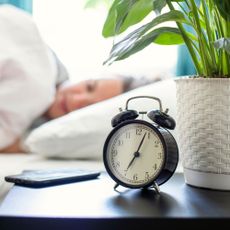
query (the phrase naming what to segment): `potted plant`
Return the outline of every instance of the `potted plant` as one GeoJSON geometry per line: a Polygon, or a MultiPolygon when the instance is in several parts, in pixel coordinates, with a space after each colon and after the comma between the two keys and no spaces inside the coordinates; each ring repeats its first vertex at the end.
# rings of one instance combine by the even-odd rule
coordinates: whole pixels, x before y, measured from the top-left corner
{"type": "Polygon", "coordinates": [[[196,76],[187,76],[176,80],[177,92],[177,127],[179,147],[181,154],[185,180],[187,184],[211,189],[230,190],[230,0],[114,0],[111,6],[103,28],[103,37],[109,37],[113,36],[115,39],[109,57],[104,63],[110,63],[127,58],[137,52],[145,48],[152,43],[163,45],[172,45],[185,43],[191,56],[197,72],[196,76]],[[165,22],[173,22],[176,26],[166,26],[165,22]],[[147,23],[137,24],[147,18],[151,18],[147,23]],[[153,12],[153,20],[149,15],[153,12]]]}

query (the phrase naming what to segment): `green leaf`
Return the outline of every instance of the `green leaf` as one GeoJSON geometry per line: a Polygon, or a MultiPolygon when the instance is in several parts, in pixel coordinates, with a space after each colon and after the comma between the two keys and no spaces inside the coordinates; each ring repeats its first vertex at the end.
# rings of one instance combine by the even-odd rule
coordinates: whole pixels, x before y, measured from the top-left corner
{"type": "Polygon", "coordinates": [[[128,0],[130,1],[124,0],[115,0],[110,9],[104,25],[102,33],[104,37],[115,36],[113,35],[118,34],[120,33],[120,29],[128,14],[132,7],[137,1],[138,0],[128,0]]]}
{"type": "MultiPolygon", "coordinates": [[[[167,5],[167,1],[165,0],[152,0],[153,8],[154,12],[158,15],[160,14],[163,8],[167,5]]],[[[173,2],[183,2],[186,0],[170,0],[173,2]]]]}
{"type": "Polygon", "coordinates": [[[115,29],[114,34],[118,34],[121,33],[121,28],[129,13],[132,8],[138,0],[131,0],[127,1],[123,0],[124,1],[119,1],[121,2],[117,5],[116,12],[116,18],[115,29]]]}
{"type": "MultiPolygon", "coordinates": [[[[110,64],[114,61],[122,60],[142,50],[153,42],[156,42],[157,44],[157,40],[160,41],[164,36],[164,34],[169,33],[174,34],[172,33],[179,35],[180,33],[178,29],[177,28],[165,27],[160,27],[162,28],[158,28],[150,32],[144,36],[140,39],[124,47],[118,49],[114,49],[113,54],[112,54],[110,59],[106,61],[110,63],[110,64]]],[[[181,42],[183,41],[181,40],[180,40],[181,42]]]]}
{"type": "Polygon", "coordinates": [[[230,38],[223,38],[216,40],[214,43],[214,47],[217,49],[221,49],[225,50],[229,55],[230,53],[230,38]]]}
{"type": "Polygon", "coordinates": [[[119,31],[119,33],[121,33],[131,26],[135,24],[136,24],[144,19],[153,9],[152,0],[140,0],[134,4],[130,10],[121,27],[119,31]]]}
{"type": "Polygon", "coordinates": [[[104,24],[102,33],[104,37],[108,37],[113,36],[116,34],[119,34],[126,30],[129,27],[139,22],[149,14],[152,10],[152,0],[115,0],[110,9],[104,24]]]}
{"type": "Polygon", "coordinates": [[[157,37],[154,41],[154,43],[161,45],[176,45],[183,44],[184,42],[183,38],[181,34],[177,28],[168,28],[166,31],[166,29],[161,31],[160,29],[159,34],[157,37]]]}
{"type": "Polygon", "coordinates": [[[104,37],[106,37],[113,36],[115,32],[116,15],[116,8],[120,1],[121,0],[115,0],[110,8],[106,19],[104,24],[102,33],[104,37]]]}
{"type": "Polygon", "coordinates": [[[157,15],[159,15],[164,7],[166,6],[166,0],[153,0],[153,9],[157,15]]]}
{"type": "MultiPolygon", "coordinates": [[[[151,35],[151,31],[153,31],[154,27],[162,23],[169,21],[175,21],[183,23],[187,23],[186,19],[182,12],[174,10],[173,10],[169,12],[158,16],[148,23],[135,30],[129,34],[123,39],[117,43],[114,44],[110,53],[109,59],[105,61],[104,64],[110,62],[110,63],[116,60],[119,60],[126,56],[127,51],[130,56],[130,50],[139,50],[140,46],[144,47],[145,44],[149,43],[153,42],[153,40],[150,42],[151,36],[155,36],[155,38],[160,35],[155,32],[151,35]],[[142,40],[141,44],[140,45],[139,40],[142,40]],[[141,37],[146,36],[143,38],[141,37]]],[[[168,27],[164,27],[164,28],[163,32],[166,33],[168,27]]],[[[160,31],[162,34],[162,32],[159,27],[158,30],[154,30],[156,31],[160,31]]],[[[172,34],[172,32],[169,28],[169,32],[171,32],[172,34]]]]}
{"type": "Polygon", "coordinates": [[[219,11],[223,18],[227,19],[225,20],[230,20],[230,1],[228,0],[213,0],[217,7],[219,11]]]}
{"type": "Polygon", "coordinates": [[[151,30],[156,26],[162,23],[170,21],[174,21],[184,23],[182,22],[187,23],[186,19],[181,11],[173,10],[169,12],[156,17],[150,22],[146,24],[135,30],[129,34],[123,39],[121,41],[114,45],[114,47],[126,45],[126,43],[130,43],[132,41],[138,40],[138,39],[150,30],[151,30]]]}
{"type": "MultiPolygon", "coordinates": [[[[110,52],[109,58],[104,63],[104,64],[108,63],[112,63],[114,61],[119,60],[125,56],[127,55],[125,54],[131,50],[137,49],[140,45],[137,41],[144,39],[142,38],[147,32],[150,34],[154,27],[160,24],[168,21],[187,22],[182,12],[175,10],[173,10],[169,12],[158,16],[148,23],[135,30],[126,36],[125,38],[118,42],[114,44],[110,52]]],[[[150,38],[146,35],[143,43],[141,46],[143,47],[144,44],[148,43],[151,38],[151,34],[150,38]]],[[[164,27],[164,31],[165,33],[168,27],[164,27]]],[[[152,35],[158,36],[156,32],[152,35]]],[[[152,41],[150,43],[154,41],[152,39],[152,41]]]]}

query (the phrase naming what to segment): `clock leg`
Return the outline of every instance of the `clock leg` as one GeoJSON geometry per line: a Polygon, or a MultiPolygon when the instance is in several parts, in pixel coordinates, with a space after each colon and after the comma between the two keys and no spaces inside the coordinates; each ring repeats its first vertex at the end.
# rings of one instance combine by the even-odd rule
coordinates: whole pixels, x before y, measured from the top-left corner
{"type": "Polygon", "coordinates": [[[120,184],[115,184],[114,189],[116,191],[118,191],[117,188],[119,185],[120,184]]]}
{"type": "Polygon", "coordinates": [[[155,181],[152,187],[156,190],[155,191],[158,193],[156,194],[160,194],[160,189],[157,183],[155,181]]]}

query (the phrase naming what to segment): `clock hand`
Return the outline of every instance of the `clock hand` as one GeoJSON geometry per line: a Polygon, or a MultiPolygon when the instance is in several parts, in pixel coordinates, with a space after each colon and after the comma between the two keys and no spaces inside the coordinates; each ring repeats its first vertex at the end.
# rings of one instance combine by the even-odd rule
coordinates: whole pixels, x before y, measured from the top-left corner
{"type": "Polygon", "coordinates": [[[143,143],[146,136],[146,132],[147,133],[146,131],[140,143],[136,152],[140,152],[139,151],[143,143]]]}
{"type": "Polygon", "coordinates": [[[140,156],[140,155],[139,151],[144,141],[146,134],[147,133],[145,133],[140,143],[136,152],[134,152],[134,155],[128,166],[126,170],[126,172],[133,163],[135,159],[136,158],[140,156]]]}
{"type": "Polygon", "coordinates": [[[134,162],[135,158],[140,156],[140,153],[139,152],[135,152],[133,157],[128,166],[126,170],[127,171],[132,164],[134,162]]]}

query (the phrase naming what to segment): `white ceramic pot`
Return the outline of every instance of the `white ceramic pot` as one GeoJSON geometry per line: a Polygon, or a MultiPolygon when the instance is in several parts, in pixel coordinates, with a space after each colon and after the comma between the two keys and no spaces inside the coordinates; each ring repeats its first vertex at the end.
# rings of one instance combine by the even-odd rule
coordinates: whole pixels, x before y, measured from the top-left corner
{"type": "Polygon", "coordinates": [[[222,190],[230,190],[230,79],[224,78],[191,78],[187,77],[176,80],[177,98],[177,140],[182,159],[183,170],[186,183],[198,187],[222,190]]]}

